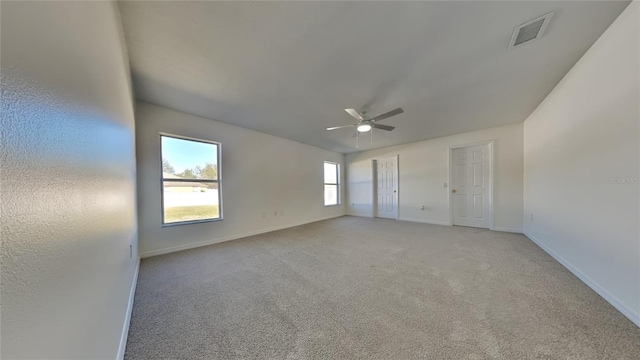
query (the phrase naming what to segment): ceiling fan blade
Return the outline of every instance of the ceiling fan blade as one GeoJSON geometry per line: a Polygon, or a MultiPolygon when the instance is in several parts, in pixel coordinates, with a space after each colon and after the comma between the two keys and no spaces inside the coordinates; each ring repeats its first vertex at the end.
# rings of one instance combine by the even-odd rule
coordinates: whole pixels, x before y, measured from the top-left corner
{"type": "Polygon", "coordinates": [[[345,109],[345,110],[349,115],[358,120],[363,120],[363,118],[359,112],[354,109],[345,109]]]}
{"type": "Polygon", "coordinates": [[[381,124],[373,124],[372,127],[378,129],[382,130],[391,131],[395,129],[395,127],[394,126],[390,126],[381,124]]]}
{"type": "Polygon", "coordinates": [[[395,109],[386,113],[379,115],[371,119],[371,121],[376,122],[402,113],[405,111],[401,108],[396,108],[398,109],[395,109]]]}
{"type": "Polygon", "coordinates": [[[345,126],[329,127],[325,130],[327,130],[329,131],[342,128],[353,127],[357,125],[343,125],[345,126]]]}

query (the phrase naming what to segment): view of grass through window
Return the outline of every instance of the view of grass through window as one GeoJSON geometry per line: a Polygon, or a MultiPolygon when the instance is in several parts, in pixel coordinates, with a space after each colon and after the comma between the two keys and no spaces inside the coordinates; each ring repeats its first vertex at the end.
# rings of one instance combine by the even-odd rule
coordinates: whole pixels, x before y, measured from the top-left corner
{"type": "Polygon", "coordinates": [[[219,169],[218,165],[219,159],[219,144],[203,140],[187,139],[165,135],[161,135],[162,173],[163,224],[221,219],[220,204],[219,169]]]}

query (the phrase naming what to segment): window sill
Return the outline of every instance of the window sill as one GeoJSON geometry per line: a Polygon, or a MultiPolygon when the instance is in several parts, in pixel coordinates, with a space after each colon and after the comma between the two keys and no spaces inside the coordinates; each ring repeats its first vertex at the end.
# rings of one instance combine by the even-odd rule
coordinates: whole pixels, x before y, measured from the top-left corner
{"type": "Polygon", "coordinates": [[[209,219],[199,220],[189,221],[170,223],[163,223],[162,225],[163,229],[165,227],[170,227],[184,225],[196,224],[201,223],[205,223],[222,221],[224,219],[222,218],[217,218],[215,219],[209,219]]]}

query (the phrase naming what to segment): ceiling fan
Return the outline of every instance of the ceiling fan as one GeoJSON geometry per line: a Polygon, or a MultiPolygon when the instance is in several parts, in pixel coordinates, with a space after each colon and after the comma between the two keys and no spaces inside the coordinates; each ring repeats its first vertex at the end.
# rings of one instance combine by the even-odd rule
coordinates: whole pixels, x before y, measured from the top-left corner
{"type": "Polygon", "coordinates": [[[405,111],[401,108],[396,108],[396,109],[372,118],[368,118],[365,111],[358,112],[354,109],[344,109],[348,114],[357,120],[356,124],[347,125],[327,128],[328,131],[344,128],[355,127],[357,131],[356,136],[358,132],[362,133],[367,132],[374,128],[382,130],[391,131],[395,129],[395,127],[386,125],[378,124],[377,122],[396,115],[403,113],[405,111]]]}

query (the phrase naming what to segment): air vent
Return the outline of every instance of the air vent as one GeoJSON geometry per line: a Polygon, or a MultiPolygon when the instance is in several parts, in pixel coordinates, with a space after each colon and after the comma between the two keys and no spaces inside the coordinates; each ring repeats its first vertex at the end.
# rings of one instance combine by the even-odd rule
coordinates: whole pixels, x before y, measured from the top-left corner
{"type": "Polygon", "coordinates": [[[513,48],[540,38],[546,29],[550,20],[553,16],[553,12],[551,12],[533,20],[527,22],[515,28],[510,43],[509,48],[513,48]]]}

